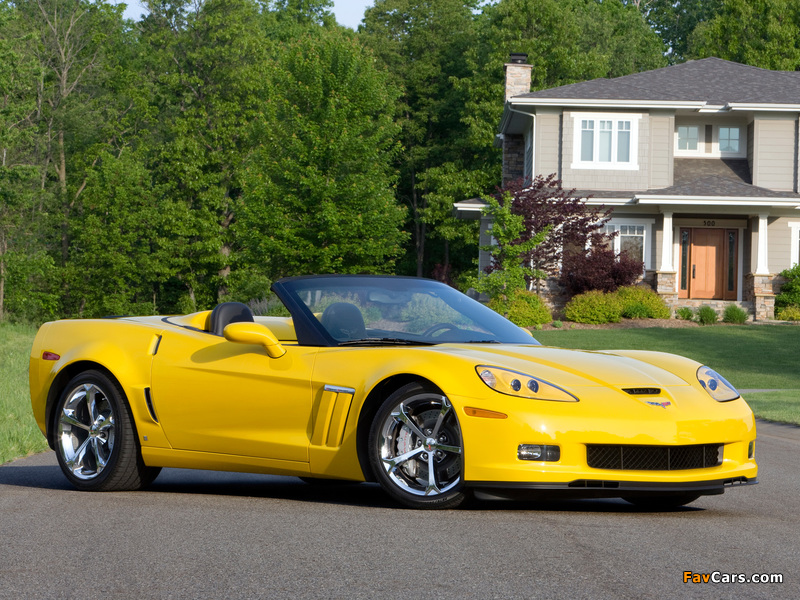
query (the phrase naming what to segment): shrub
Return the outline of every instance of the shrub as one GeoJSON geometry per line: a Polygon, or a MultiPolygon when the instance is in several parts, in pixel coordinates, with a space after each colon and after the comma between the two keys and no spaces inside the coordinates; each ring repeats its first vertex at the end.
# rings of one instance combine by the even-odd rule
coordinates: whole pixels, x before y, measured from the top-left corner
{"type": "Polygon", "coordinates": [[[728,323],[742,324],[748,321],[748,313],[740,307],[736,305],[727,305],[723,314],[723,322],[728,323]]]}
{"type": "Polygon", "coordinates": [[[563,326],[563,325],[562,321],[558,320],[554,320],[551,325],[555,328],[562,328],[563,326]]]}
{"type": "Polygon", "coordinates": [[[702,325],[709,325],[714,324],[718,320],[718,316],[715,310],[709,306],[706,305],[699,307],[697,316],[698,322],[702,325]]]}
{"type": "Polygon", "coordinates": [[[663,299],[653,290],[648,288],[637,286],[626,286],[618,288],[617,293],[622,303],[622,316],[629,318],[651,318],[668,319],[670,315],[670,310],[663,299]]]}
{"type": "Polygon", "coordinates": [[[549,309],[542,299],[536,293],[525,291],[521,291],[513,295],[508,310],[508,319],[517,325],[523,327],[527,327],[549,323],[553,320],[549,309]]]}
{"type": "Polygon", "coordinates": [[[676,309],[676,318],[683,320],[687,320],[690,321],[694,319],[694,312],[692,308],[686,307],[680,307],[676,309]]]}
{"type": "Polygon", "coordinates": [[[800,307],[792,306],[788,306],[783,308],[778,309],[776,314],[776,318],[780,320],[793,321],[800,321],[800,307]]]}
{"type": "Polygon", "coordinates": [[[643,319],[650,318],[650,310],[646,304],[639,302],[632,303],[624,303],[622,309],[621,316],[628,319],[643,319]]]}
{"type": "Polygon", "coordinates": [[[623,286],[628,286],[632,284],[642,275],[643,269],[642,261],[634,259],[624,252],[617,257],[612,250],[606,247],[593,247],[589,253],[566,253],[564,257],[564,268],[562,269],[561,282],[569,294],[574,295],[593,290],[612,292],[623,286]]]}
{"type": "Polygon", "coordinates": [[[600,324],[612,322],[619,322],[621,318],[622,306],[617,294],[608,294],[594,290],[573,297],[565,307],[565,315],[567,319],[581,323],[587,323],[600,324]]]}
{"type": "Polygon", "coordinates": [[[800,263],[791,268],[781,272],[781,276],[787,280],[781,288],[780,292],[776,297],[775,301],[777,309],[790,306],[800,307],[800,263]]]}

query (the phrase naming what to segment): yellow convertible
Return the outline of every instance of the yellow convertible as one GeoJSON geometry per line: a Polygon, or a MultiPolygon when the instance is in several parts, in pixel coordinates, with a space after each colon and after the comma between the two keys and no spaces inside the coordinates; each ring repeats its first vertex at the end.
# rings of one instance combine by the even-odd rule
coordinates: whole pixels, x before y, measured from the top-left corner
{"type": "Polygon", "coordinates": [[[36,337],[29,366],[33,412],[68,480],[80,490],[133,490],[151,483],[162,467],[222,470],[297,476],[307,480],[377,481],[394,500],[417,509],[456,507],[470,492],[481,498],[621,497],[637,505],[659,508],[684,505],[703,495],[723,493],[727,487],[756,483],[755,424],[751,410],[730,383],[710,368],[676,355],[643,351],[586,352],[543,347],[526,332],[479,303],[441,283],[424,279],[382,276],[310,276],[281,279],[272,286],[285,316],[255,316],[244,303],[224,303],[209,311],[180,316],[67,320],[43,324],[36,337]]]}

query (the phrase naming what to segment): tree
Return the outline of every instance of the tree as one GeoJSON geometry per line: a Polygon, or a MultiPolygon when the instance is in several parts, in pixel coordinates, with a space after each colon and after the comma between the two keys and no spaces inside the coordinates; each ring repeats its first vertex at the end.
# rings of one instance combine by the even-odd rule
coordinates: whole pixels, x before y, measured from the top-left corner
{"type": "Polygon", "coordinates": [[[489,272],[478,280],[477,289],[494,299],[503,297],[510,298],[521,291],[527,290],[529,281],[532,275],[528,257],[540,245],[544,242],[552,231],[552,227],[547,227],[533,234],[525,225],[525,220],[523,216],[514,212],[514,198],[510,192],[506,191],[498,198],[490,196],[484,200],[488,203],[483,213],[493,218],[492,237],[496,243],[482,249],[491,253],[492,261],[489,272]]]}
{"type": "Polygon", "coordinates": [[[721,0],[682,0],[678,2],[674,0],[651,0],[641,7],[654,31],[661,37],[668,50],[668,60],[673,64],[685,61],[688,55],[689,39],[693,31],[699,24],[712,20],[722,9],[725,3],[721,0]]]}
{"type": "Polygon", "coordinates": [[[463,56],[475,42],[474,17],[477,1],[433,0],[422,3],[411,0],[379,0],[365,12],[364,24],[359,28],[359,39],[375,52],[403,92],[396,109],[401,128],[402,151],[398,156],[399,179],[396,196],[409,208],[408,227],[413,245],[404,269],[421,277],[430,268],[431,242],[435,239],[441,240],[441,253],[433,259],[446,271],[450,262],[449,243],[459,243],[476,232],[470,224],[455,221],[451,215],[453,202],[485,191],[489,178],[468,176],[455,186],[451,175],[473,170],[473,153],[466,140],[466,128],[462,122],[465,109],[466,94],[452,85],[451,77],[468,77],[468,68],[463,56]]]}
{"type": "Polygon", "coordinates": [[[699,58],[713,56],[766,69],[794,71],[800,69],[800,4],[793,0],[726,0],[714,18],[698,24],[689,40],[689,55],[699,58]]]}
{"type": "Polygon", "coordinates": [[[269,99],[265,85],[269,63],[269,43],[259,28],[262,16],[255,0],[208,0],[191,3],[180,0],[176,2],[149,2],[150,15],[142,22],[144,43],[152,48],[148,67],[158,121],[153,133],[158,150],[152,158],[155,182],[163,189],[164,236],[172,240],[172,264],[169,270],[175,274],[168,303],[178,303],[184,310],[211,306],[227,294],[227,281],[232,265],[231,249],[233,238],[230,228],[236,217],[235,209],[241,202],[243,169],[252,148],[250,134],[262,104],[269,99]]]}
{"type": "Polygon", "coordinates": [[[469,127],[471,144],[486,160],[495,164],[499,162],[497,152],[493,147],[496,128],[502,114],[504,94],[503,67],[512,51],[527,53],[532,69],[532,91],[603,77],[615,77],[666,65],[663,45],[633,4],[625,7],[619,0],[502,0],[484,9],[478,20],[478,41],[464,56],[469,68],[468,76],[455,81],[456,86],[468,95],[466,110],[462,118],[469,127]]]}
{"type": "Polygon", "coordinates": [[[573,252],[593,246],[605,246],[610,238],[603,231],[603,227],[610,217],[610,211],[601,206],[589,207],[584,199],[575,196],[574,191],[564,190],[554,175],[536,177],[531,183],[521,180],[514,181],[497,193],[510,198],[510,210],[523,220],[524,232],[521,239],[528,240],[538,232],[548,229],[550,233],[542,243],[537,245],[524,255],[530,270],[528,278],[537,282],[537,293],[540,281],[549,276],[556,275],[561,271],[562,261],[565,250],[573,252]]]}
{"type": "Polygon", "coordinates": [[[234,226],[241,270],[268,278],[311,272],[390,272],[405,240],[400,228],[405,211],[395,203],[393,191],[394,173],[390,164],[398,149],[393,111],[398,92],[383,72],[375,67],[374,59],[345,29],[320,30],[281,47],[266,77],[269,86],[252,140],[253,154],[248,158],[238,219],[234,226]]]}

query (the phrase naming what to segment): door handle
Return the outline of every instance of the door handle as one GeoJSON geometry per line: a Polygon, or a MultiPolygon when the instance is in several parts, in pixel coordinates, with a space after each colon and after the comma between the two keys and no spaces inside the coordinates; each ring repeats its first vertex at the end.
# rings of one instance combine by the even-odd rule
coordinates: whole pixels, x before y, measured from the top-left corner
{"type": "Polygon", "coordinates": [[[692,278],[694,279],[696,275],[696,265],[692,265],[692,278]]]}

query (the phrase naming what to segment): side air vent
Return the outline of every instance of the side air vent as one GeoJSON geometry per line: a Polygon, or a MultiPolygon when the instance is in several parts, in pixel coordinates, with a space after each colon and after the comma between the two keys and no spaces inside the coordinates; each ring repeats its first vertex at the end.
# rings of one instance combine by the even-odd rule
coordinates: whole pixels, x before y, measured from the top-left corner
{"type": "Polygon", "coordinates": [[[158,419],[155,412],[153,404],[151,395],[151,391],[149,387],[144,389],[145,400],[147,407],[151,417],[155,423],[159,423],[158,419]]]}
{"type": "Polygon", "coordinates": [[[661,395],[661,388],[649,388],[643,387],[641,388],[623,388],[623,390],[630,395],[640,396],[651,395],[661,395]]]}

